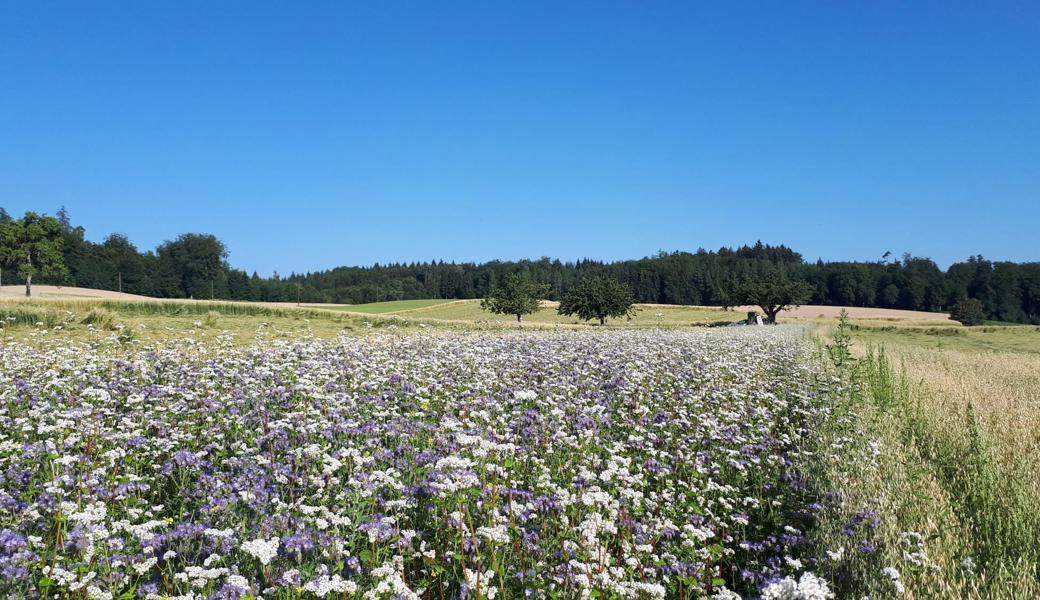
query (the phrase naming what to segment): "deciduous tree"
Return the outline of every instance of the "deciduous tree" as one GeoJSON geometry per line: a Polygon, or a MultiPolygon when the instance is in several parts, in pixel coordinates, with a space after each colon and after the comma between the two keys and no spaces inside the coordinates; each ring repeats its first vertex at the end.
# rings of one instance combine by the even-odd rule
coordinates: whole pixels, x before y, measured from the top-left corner
{"type": "Polygon", "coordinates": [[[806,302],[811,296],[813,287],[802,281],[793,280],[778,273],[773,273],[761,277],[749,279],[737,285],[734,294],[736,301],[742,304],[759,306],[766,314],[766,322],[772,324],[776,323],[776,317],[779,312],[806,302]]]}
{"type": "Polygon", "coordinates": [[[548,294],[550,288],[549,284],[542,284],[531,281],[527,276],[517,273],[506,275],[503,285],[493,288],[489,294],[481,300],[481,308],[496,314],[516,315],[518,323],[522,323],[522,316],[537,312],[540,307],[540,300],[548,294]]]}
{"type": "Polygon", "coordinates": [[[19,275],[26,281],[26,297],[30,297],[33,276],[63,278],[66,273],[62,249],[64,228],[58,220],[52,217],[27,211],[23,218],[16,220],[8,220],[0,225],[0,262],[16,266],[19,275]]]}
{"type": "Polygon", "coordinates": [[[590,277],[582,280],[568,293],[560,301],[558,313],[562,315],[575,315],[584,320],[598,319],[600,325],[604,325],[607,317],[615,318],[626,317],[631,317],[634,313],[633,305],[634,301],[631,290],[616,279],[607,277],[590,277]]]}

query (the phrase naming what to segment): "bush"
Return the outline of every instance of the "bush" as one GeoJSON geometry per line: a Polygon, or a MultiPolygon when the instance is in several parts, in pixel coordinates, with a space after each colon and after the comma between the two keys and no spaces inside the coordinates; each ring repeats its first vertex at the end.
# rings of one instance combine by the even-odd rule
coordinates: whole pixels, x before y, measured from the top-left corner
{"type": "Polygon", "coordinates": [[[952,308],[950,314],[950,319],[957,321],[966,326],[973,326],[982,324],[986,316],[981,302],[976,299],[969,298],[957,302],[952,308]]]}

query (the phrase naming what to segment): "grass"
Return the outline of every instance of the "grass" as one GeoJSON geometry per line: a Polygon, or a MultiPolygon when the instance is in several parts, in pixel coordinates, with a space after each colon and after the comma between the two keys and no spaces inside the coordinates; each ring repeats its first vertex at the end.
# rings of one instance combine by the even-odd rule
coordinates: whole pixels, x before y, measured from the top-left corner
{"type": "MultiPolygon", "coordinates": [[[[353,305],[306,305],[302,306],[220,301],[149,301],[62,298],[0,299],[0,317],[5,323],[4,334],[8,339],[62,335],[73,338],[116,333],[149,342],[176,337],[182,332],[190,332],[201,339],[229,335],[238,343],[251,343],[260,327],[276,337],[310,336],[328,338],[343,334],[362,333],[373,328],[411,330],[430,327],[443,330],[503,329],[516,327],[515,318],[507,315],[494,315],[482,310],[478,300],[409,300],[353,305]]],[[[656,305],[637,305],[633,319],[608,319],[607,327],[678,327],[714,325],[741,320],[745,314],[711,307],[656,305]]],[[[555,303],[546,302],[540,312],[524,317],[524,328],[596,326],[573,317],[558,316],[555,303]]],[[[911,337],[921,334],[922,327],[907,327],[905,322],[871,319],[859,321],[861,334],[911,337]]],[[[825,328],[832,320],[786,318],[787,322],[816,323],[825,328]]],[[[1033,348],[1036,344],[1036,336],[1023,343],[1033,348]]],[[[940,328],[954,332],[958,325],[940,328]]],[[[1004,329],[988,327],[986,331],[1004,329]]]]}
{"type": "Polygon", "coordinates": [[[965,327],[954,324],[946,326],[854,326],[855,337],[864,343],[892,347],[911,347],[934,350],[952,350],[972,352],[1009,352],[1035,354],[1040,354],[1040,327],[1024,325],[965,327]]]}
{"type": "MultiPolygon", "coordinates": [[[[634,326],[639,327],[704,325],[718,322],[739,320],[742,315],[734,312],[726,312],[719,308],[707,307],[654,305],[636,305],[637,313],[632,319],[608,319],[608,326],[634,326]]],[[[479,300],[466,300],[438,304],[434,306],[412,310],[407,313],[408,317],[456,322],[484,323],[495,322],[515,325],[515,317],[508,315],[495,315],[481,309],[479,300]]],[[[539,312],[524,317],[525,323],[581,325],[581,321],[575,317],[557,315],[555,303],[545,302],[539,312]]]]}
{"type": "Polygon", "coordinates": [[[1040,598],[1040,410],[1040,332],[1034,327],[859,327],[852,331],[860,358],[845,375],[851,391],[850,405],[837,411],[831,430],[824,432],[835,460],[814,475],[822,489],[840,490],[838,502],[826,510],[815,541],[825,550],[850,549],[858,540],[843,531],[856,514],[877,515],[876,527],[866,534],[879,551],[856,558],[856,566],[831,576],[847,582],[843,592],[890,598],[895,586],[876,575],[883,566],[897,567],[910,597],[1005,598],[1040,598]]]}
{"type": "Polygon", "coordinates": [[[254,341],[260,331],[264,337],[277,339],[332,338],[342,334],[360,333],[375,328],[409,330],[419,326],[418,322],[377,315],[366,317],[319,309],[271,307],[257,304],[201,301],[167,302],[98,300],[35,300],[0,300],[0,319],[3,323],[3,339],[28,340],[60,337],[72,340],[95,339],[114,335],[126,341],[158,342],[190,335],[201,341],[229,338],[236,343],[246,344],[254,341]]]}
{"type": "Polygon", "coordinates": [[[401,300],[349,305],[326,305],[322,307],[327,309],[360,313],[375,314],[384,314],[415,310],[452,302],[451,300],[435,299],[417,299],[415,300],[401,300]]]}
{"type": "MultiPolygon", "coordinates": [[[[0,299],[0,340],[38,340],[58,338],[72,340],[96,339],[113,336],[125,341],[152,343],[190,336],[200,341],[209,341],[226,338],[237,344],[253,343],[260,334],[266,339],[328,339],[343,335],[362,334],[372,330],[408,332],[423,329],[438,331],[479,330],[515,328],[513,320],[486,320],[487,313],[480,313],[485,319],[442,320],[435,315],[428,317],[423,311],[449,305],[451,301],[409,301],[364,305],[373,308],[368,314],[360,314],[347,305],[338,310],[327,307],[274,306],[256,303],[207,301],[132,301],[89,299],[35,299],[0,299]],[[397,312],[387,312],[388,304],[396,304],[397,312]]],[[[527,324],[531,328],[553,326],[546,322],[527,324]]]]}
{"type": "MultiPolygon", "coordinates": [[[[382,302],[355,305],[323,306],[328,309],[356,313],[398,315],[404,318],[455,323],[515,325],[515,318],[508,315],[495,315],[481,309],[479,300],[447,300],[425,299],[382,302]]],[[[637,315],[632,319],[609,320],[609,326],[671,326],[704,325],[719,322],[740,320],[742,313],[727,312],[715,307],[674,306],[662,305],[637,305],[637,315]]],[[[581,321],[574,317],[561,316],[556,314],[556,302],[545,302],[539,312],[524,317],[524,323],[550,325],[582,325],[581,321]]]]}
{"type": "MultiPolygon", "coordinates": [[[[354,305],[277,305],[243,302],[187,300],[150,301],[70,298],[60,299],[43,298],[0,300],[0,318],[4,322],[3,339],[23,339],[62,336],[73,339],[116,335],[129,339],[151,342],[179,337],[186,332],[199,339],[227,337],[240,344],[252,342],[261,328],[268,337],[287,339],[302,337],[332,338],[344,334],[360,334],[374,328],[406,331],[424,328],[449,331],[462,330],[512,329],[516,327],[515,318],[507,315],[494,315],[482,310],[478,300],[410,300],[354,305]]],[[[608,319],[607,327],[679,327],[715,325],[740,320],[745,314],[711,307],[654,305],[637,305],[633,319],[608,319]]],[[[546,302],[539,312],[524,318],[524,328],[589,327],[597,325],[556,314],[556,303],[546,302]]]]}

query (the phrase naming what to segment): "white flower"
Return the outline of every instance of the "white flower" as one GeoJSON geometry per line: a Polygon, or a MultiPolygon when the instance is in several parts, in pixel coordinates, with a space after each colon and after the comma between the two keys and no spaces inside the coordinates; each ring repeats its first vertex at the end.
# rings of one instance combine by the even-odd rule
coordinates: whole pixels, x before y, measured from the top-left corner
{"type": "Polygon", "coordinates": [[[140,575],[143,575],[149,571],[153,567],[158,563],[158,559],[154,557],[150,557],[144,561],[133,565],[133,569],[140,575]]]}
{"type": "Polygon", "coordinates": [[[772,583],[763,589],[761,595],[762,600],[827,600],[834,597],[825,580],[817,577],[809,572],[804,572],[797,581],[789,576],[778,582],[772,583]]]}
{"type": "Polygon", "coordinates": [[[113,593],[104,591],[96,586],[88,586],[86,591],[88,596],[91,600],[113,600],[113,593]]]}
{"type": "Polygon", "coordinates": [[[227,577],[226,583],[242,592],[247,592],[251,589],[247,579],[240,575],[231,575],[227,577]]]}
{"type": "Polygon", "coordinates": [[[901,596],[905,591],[905,586],[902,581],[900,572],[896,569],[892,567],[886,567],[881,570],[881,573],[890,579],[896,594],[901,596]]]}
{"type": "Polygon", "coordinates": [[[509,542],[509,536],[505,525],[499,525],[495,527],[486,527],[482,526],[477,528],[477,535],[485,538],[490,541],[502,544],[509,542]]]}
{"type": "Polygon", "coordinates": [[[343,580],[339,574],[335,574],[330,577],[327,575],[322,575],[316,579],[308,582],[303,586],[303,590],[312,592],[319,597],[323,597],[331,592],[348,593],[353,593],[357,591],[358,587],[356,583],[350,580],[343,580]]]}
{"type": "Polygon", "coordinates": [[[371,575],[377,582],[373,588],[365,592],[364,596],[365,600],[375,600],[388,595],[404,600],[420,600],[421,596],[409,587],[403,576],[403,557],[395,556],[391,561],[385,562],[379,567],[372,570],[371,575]]]}
{"type": "Polygon", "coordinates": [[[277,552],[280,544],[280,538],[274,537],[269,540],[261,538],[256,539],[242,543],[240,547],[243,551],[259,560],[261,564],[266,566],[277,556],[277,552]]]}

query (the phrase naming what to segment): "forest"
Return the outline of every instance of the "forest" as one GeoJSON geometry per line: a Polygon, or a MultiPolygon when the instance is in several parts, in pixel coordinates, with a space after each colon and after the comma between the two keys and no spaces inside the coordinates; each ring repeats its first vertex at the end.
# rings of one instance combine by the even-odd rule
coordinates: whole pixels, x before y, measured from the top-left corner
{"type": "MultiPolygon", "coordinates": [[[[749,279],[777,274],[806,282],[814,289],[810,304],[881,307],[942,312],[964,297],[980,300],[989,320],[1040,324],[1040,262],[1017,263],[972,256],[943,270],[931,259],[907,255],[870,262],[842,262],[806,261],[801,254],[783,245],[756,244],[713,250],[662,252],[644,258],[611,262],[587,259],[571,262],[548,258],[478,263],[437,261],[337,267],[329,270],[264,277],[231,267],[227,246],[213,234],[185,233],[148,251],[141,251],[123,234],[111,234],[98,244],[87,239],[84,227],[74,225],[64,208],[55,214],[61,228],[60,252],[65,266],[58,273],[34,278],[34,282],[123,291],[153,297],[352,304],[391,300],[429,298],[463,299],[484,297],[510,273],[523,272],[535,281],[549,285],[549,299],[558,299],[586,276],[612,276],[629,285],[637,302],[651,303],[728,306],[734,285],[749,279]]],[[[4,284],[21,283],[18,271],[9,264],[0,264],[4,284]]],[[[0,208],[0,224],[13,219],[0,208]]]]}

